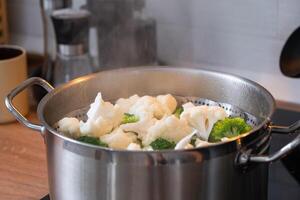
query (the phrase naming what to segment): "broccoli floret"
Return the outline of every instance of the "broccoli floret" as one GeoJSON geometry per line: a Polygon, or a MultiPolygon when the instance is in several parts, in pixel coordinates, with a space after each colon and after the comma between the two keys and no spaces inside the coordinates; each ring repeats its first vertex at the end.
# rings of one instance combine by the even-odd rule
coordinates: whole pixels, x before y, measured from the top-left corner
{"type": "Polygon", "coordinates": [[[176,145],[176,143],[175,142],[171,142],[167,140],[162,138],[159,138],[155,140],[149,145],[155,150],[159,150],[170,149],[174,149],[176,145]]]}
{"type": "Polygon", "coordinates": [[[108,147],[108,144],[105,143],[100,140],[99,138],[87,136],[79,136],[81,137],[77,138],[77,140],[82,142],[91,144],[104,147],[108,147]]]}
{"type": "Polygon", "coordinates": [[[138,122],[139,121],[139,117],[132,114],[126,113],[124,113],[123,118],[121,124],[132,123],[138,122]]]}
{"type": "Polygon", "coordinates": [[[220,120],[214,124],[213,128],[209,136],[208,142],[217,142],[221,141],[221,139],[225,137],[230,138],[234,137],[247,132],[251,130],[253,128],[245,122],[245,120],[239,117],[234,117],[236,118],[225,118],[224,120],[220,120]]]}
{"type": "Polygon", "coordinates": [[[176,108],[176,109],[174,113],[174,114],[178,119],[180,116],[180,115],[183,111],[183,107],[180,107],[176,108]]]}
{"type": "Polygon", "coordinates": [[[190,142],[190,144],[194,146],[195,147],[196,146],[195,142],[196,143],[197,136],[194,135],[191,139],[190,142]]]}

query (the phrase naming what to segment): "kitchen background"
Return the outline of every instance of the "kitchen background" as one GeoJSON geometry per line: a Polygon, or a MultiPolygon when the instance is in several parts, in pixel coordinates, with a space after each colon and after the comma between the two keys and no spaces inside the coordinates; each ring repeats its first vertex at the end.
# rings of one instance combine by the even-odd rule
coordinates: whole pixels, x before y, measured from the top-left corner
{"type": "MultiPolygon", "coordinates": [[[[146,0],[145,14],[156,18],[157,42],[157,50],[159,59],[170,64],[204,68],[232,73],[246,77],[260,83],[270,91],[276,99],[293,103],[300,104],[300,79],[289,78],[282,75],[279,68],[279,58],[281,50],[287,38],[300,24],[300,0],[294,0],[228,0],[224,1],[210,0],[146,0]]],[[[11,42],[25,47],[29,52],[43,54],[43,38],[41,14],[38,0],[7,0],[10,37],[11,42]]],[[[299,199],[299,185],[283,167],[281,163],[277,162],[271,165],[270,176],[270,199],[286,199],[288,195],[290,199],[299,199]]],[[[278,149],[292,138],[274,136],[275,140],[271,150],[278,149]]],[[[289,115],[285,116],[279,113],[274,119],[280,122],[284,119],[287,126],[300,117],[295,114],[292,120],[288,121],[289,115]]]]}
{"type": "MultiPolygon", "coordinates": [[[[286,39],[296,27],[300,25],[300,0],[246,0],[242,1],[236,0],[219,1],[215,0],[189,0],[185,1],[179,0],[148,0],[145,12],[157,20],[157,49],[159,59],[171,64],[201,67],[240,75],[258,82],[267,88],[277,99],[300,104],[300,80],[285,77],[281,74],[278,63],[281,50],[286,39]]],[[[43,42],[42,25],[38,0],[8,0],[8,7],[10,36],[12,43],[18,44],[33,52],[43,53],[43,42]]]]}

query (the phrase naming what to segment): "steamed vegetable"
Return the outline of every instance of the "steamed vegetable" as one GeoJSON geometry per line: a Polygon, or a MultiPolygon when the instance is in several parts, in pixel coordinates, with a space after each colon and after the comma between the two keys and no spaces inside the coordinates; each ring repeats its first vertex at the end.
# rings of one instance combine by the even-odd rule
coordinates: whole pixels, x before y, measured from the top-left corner
{"type": "Polygon", "coordinates": [[[190,142],[191,145],[195,147],[196,145],[197,136],[194,135],[191,139],[190,142]]]}
{"type": "Polygon", "coordinates": [[[245,120],[239,117],[234,117],[236,118],[225,118],[224,120],[220,120],[214,124],[213,128],[209,136],[209,142],[217,142],[221,141],[221,139],[225,137],[230,138],[238,136],[251,130],[253,128],[245,122],[245,120]]]}
{"type": "Polygon", "coordinates": [[[176,144],[175,142],[171,142],[167,140],[162,138],[159,138],[150,143],[150,145],[154,150],[158,150],[173,149],[175,148],[176,144]]]}
{"type": "Polygon", "coordinates": [[[82,136],[77,139],[77,140],[82,142],[95,145],[104,147],[108,147],[108,144],[105,143],[100,140],[99,138],[87,136],[82,136]]]}
{"type": "Polygon", "coordinates": [[[139,121],[139,117],[132,114],[126,113],[124,113],[123,118],[121,124],[134,123],[139,121]]]}
{"type": "Polygon", "coordinates": [[[223,141],[229,138],[236,139],[235,137],[252,129],[242,118],[229,118],[224,108],[218,106],[208,105],[194,105],[191,101],[183,104],[178,104],[175,98],[170,94],[154,96],[142,96],[134,95],[128,98],[120,98],[114,104],[103,99],[101,93],[99,92],[90,107],[87,113],[87,120],[81,122],[79,119],[68,117],[61,119],[57,124],[57,130],[65,135],[85,143],[116,149],[143,150],[147,151],[153,150],[176,149],[187,149],[195,147],[202,147],[209,146],[211,142],[223,141]],[[198,134],[192,134],[195,129],[198,134]]]}
{"type": "Polygon", "coordinates": [[[180,116],[180,115],[183,111],[183,107],[180,107],[176,108],[176,109],[174,113],[174,114],[178,119],[180,116]]]}

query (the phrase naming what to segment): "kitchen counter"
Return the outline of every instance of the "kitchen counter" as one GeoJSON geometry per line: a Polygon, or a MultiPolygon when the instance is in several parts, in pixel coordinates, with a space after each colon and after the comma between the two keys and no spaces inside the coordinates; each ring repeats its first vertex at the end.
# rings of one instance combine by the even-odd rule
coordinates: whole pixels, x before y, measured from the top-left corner
{"type": "MultiPolygon", "coordinates": [[[[46,154],[43,139],[39,133],[23,126],[17,122],[6,124],[0,124],[0,200],[35,200],[39,199],[48,193],[46,154]]],[[[33,121],[37,121],[37,118],[35,114],[29,114],[28,118],[33,121]]]]}

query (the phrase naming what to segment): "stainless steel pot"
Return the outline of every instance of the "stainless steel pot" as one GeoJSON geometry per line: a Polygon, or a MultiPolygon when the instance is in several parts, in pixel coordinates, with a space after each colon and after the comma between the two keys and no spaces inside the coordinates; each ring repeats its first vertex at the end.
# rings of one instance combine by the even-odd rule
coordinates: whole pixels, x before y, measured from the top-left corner
{"type": "Polygon", "coordinates": [[[268,164],[281,158],[300,144],[300,135],[273,155],[268,155],[271,132],[288,133],[296,132],[300,126],[300,121],[289,127],[274,126],[269,123],[275,107],[274,99],[268,91],[259,85],[249,80],[226,74],[195,69],[151,67],[153,68],[133,68],[105,71],[92,75],[79,78],[55,89],[45,81],[39,78],[28,79],[12,91],[6,98],[6,106],[21,123],[30,128],[41,132],[46,144],[47,154],[50,195],[52,200],[142,200],[205,200],[241,200],[263,200],[267,199],[268,164]],[[225,102],[235,105],[257,117],[260,124],[249,134],[235,141],[225,142],[209,147],[186,150],[176,150],[145,152],[118,151],[84,144],[61,135],[53,128],[53,124],[70,112],[87,106],[92,102],[98,91],[102,92],[105,100],[112,100],[134,94],[145,95],[155,95],[167,93],[182,96],[198,96],[220,102],[225,102]],[[24,89],[35,84],[40,85],[49,92],[40,102],[37,110],[39,119],[41,124],[34,124],[30,122],[16,110],[12,103],[13,98],[24,89]]]}

